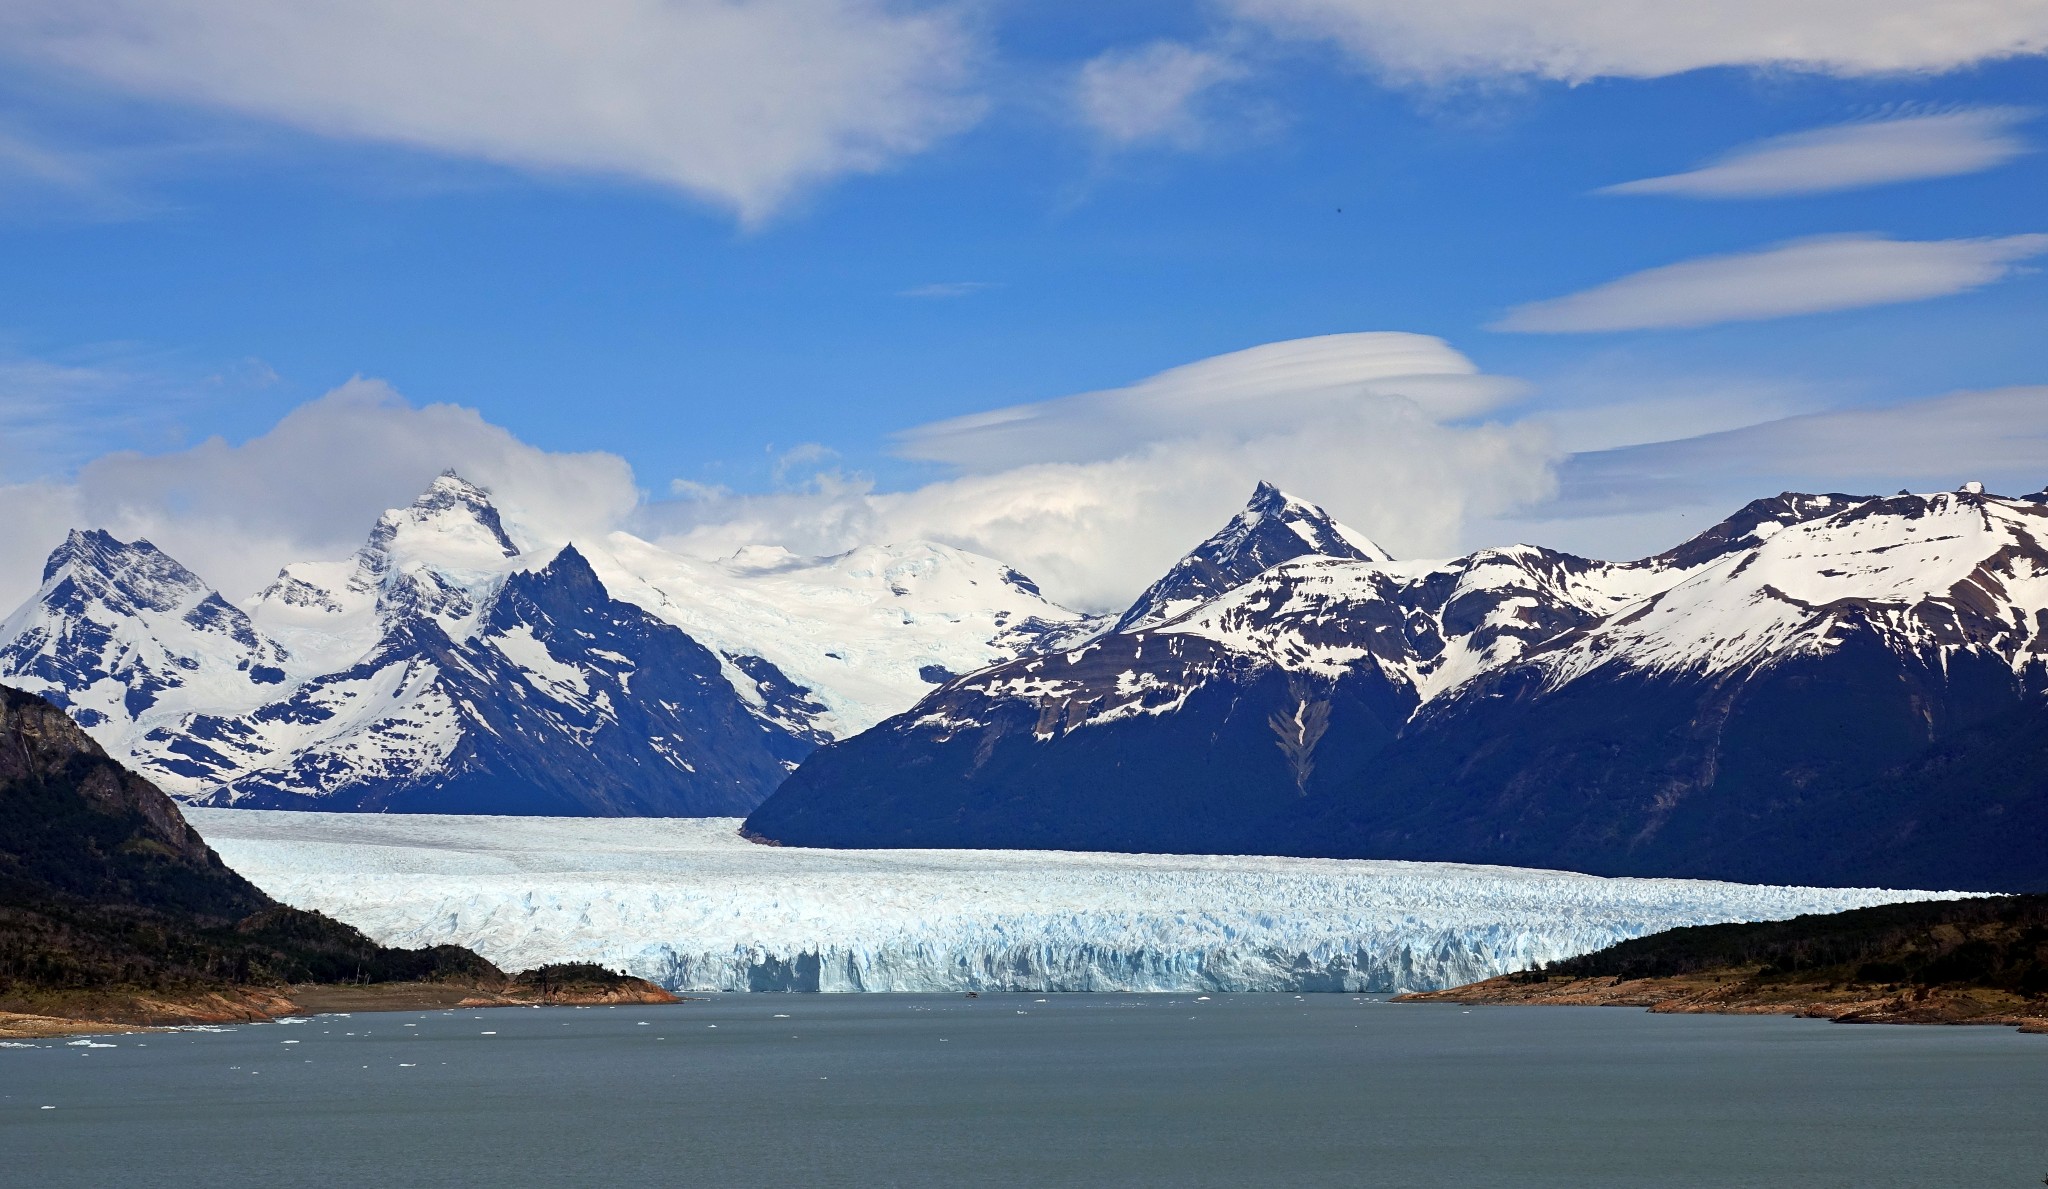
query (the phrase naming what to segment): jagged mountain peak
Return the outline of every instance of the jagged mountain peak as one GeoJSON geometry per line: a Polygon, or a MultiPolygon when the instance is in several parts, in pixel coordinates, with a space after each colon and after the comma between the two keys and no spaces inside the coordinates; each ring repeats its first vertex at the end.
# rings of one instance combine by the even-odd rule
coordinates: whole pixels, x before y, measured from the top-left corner
{"type": "Polygon", "coordinates": [[[75,530],[49,555],[40,589],[0,625],[0,676],[68,708],[81,724],[115,747],[143,717],[176,712],[194,700],[255,700],[263,688],[284,681],[289,651],[255,629],[248,616],[225,600],[196,575],[145,539],[125,543],[103,529],[75,530]]]}
{"type": "Polygon", "coordinates": [[[192,591],[206,587],[199,578],[144,538],[125,543],[103,529],[72,529],[65,540],[48,556],[41,576],[46,588],[64,574],[91,585],[96,590],[153,610],[166,610],[192,591]]]}
{"type": "Polygon", "coordinates": [[[1671,549],[1642,560],[1645,565],[1689,570],[1731,553],[1752,548],[1783,528],[1838,513],[1873,500],[1875,496],[1838,493],[1787,492],[1750,502],[1715,525],[1671,549]]]}
{"type": "Polygon", "coordinates": [[[404,564],[411,554],[419,556],[442,568],[467,566],[495,570],[503,560],[518,557],[521,551],[506,533],[500,514],[486,490],[464,479],[451,469],[440,474],[409,506],[385,511],[358,556],[364,571],[381,576],[404,564]]]}
{"type": "Polygon", "coordinates": [[[1289,495],[1271,482],[1261,481],[1244,507],[1224,527],[1197,546],[1146,591],[1120,617],[1112,630],[1122,632],[1155,626],[1245,582],[1274,565],[1301,557],[1320,556],[1367,562],[1390,562],[1392,556],[1365,536],[1337,521],[1319,506],[1289,495]]]}
{"type": "Polygon", "coordinates": [[[449,469],[437,477],[407,506],[388,509],[375,522],[364,545],[345,561],[296,563],[286,566],[250,607],[258,623],[295,641],[300,650],[318,654],[322,664],[339,664],[366,649],[384,620],[434,618],[451,636],[464,636],[501,582],[525,557],[508,533],[489,492],[449,469]]]}

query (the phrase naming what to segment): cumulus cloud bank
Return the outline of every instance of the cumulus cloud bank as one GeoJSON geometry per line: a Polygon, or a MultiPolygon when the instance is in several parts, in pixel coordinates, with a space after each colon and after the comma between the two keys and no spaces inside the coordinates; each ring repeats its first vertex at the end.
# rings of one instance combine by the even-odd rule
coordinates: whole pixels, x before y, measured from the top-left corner
{"type": "Polygon", "coordinates": [[[879,168],[966,124],[980,109],[966,91],[977,47],[960,21],[946,11],[861,0],[506,0],[485,6],[425,0],[17,0],[0,8],[0,52],[73,71],[120,90],[223,108],[339,137],[406,145],[533,169],[617,175],[673,186],[758,220],[810,181],[879,168]]]}
{"type": "Polygon", "coordinates": [[[1743,146],[1706,165],[1685,172],[1627,182],[1603,188],[1600,193],[1624,195],[1662,195],[1714,199],[1751,198],[1825,192],[1977,172],[1998,166],[2032,150],[2015,129],[2035,113],[2017,108],[1982,108],[1845,124],[1775,137],[1743,146]]]}
{"type": "Polygon", "coordinates": [[[909,492],[879,493],[858,479],[827,475],[806,491],[755,497],[717,493],[658,512],[667,521],[664,543],[696,553],[725,553],[751,541],[771,541],[802,552],[828,552],[865,541],[935,539],[996,556],[1034,576],[1056,599],[1104,609],[1123,602],[1234,511],[1262,478],[1319,501],[1396,552],[1411,556],[1452,550],[1469,518],[1500,512],[1547,495],[1555,454],[1547,427],[1480,420],[1521,390],[1516,382],[1487,374],[1438,338],[1383,332],[1335,335],[1269,344],[1168,370],[1129,386],[922,425],[899,436],[902,454],[952,468],[956,475],[909,492]]]}
{"type": "Polygon", "coordinates": [[[71,478],[0,486],[10,517],[0,536],[0,603],[10,608],[35,588],[44,556],[74,527],[103,527],[125,539],[148,538],[233,598],[253,593],[289,561],[344,556],[361,544],[381,510],[407,503],[440,471],[451,466],[493,491],[498,502],[541,544],[604,532],[627,518],[640,498],[625,460],[604,453],[556,454],[523,443],[473,410],[443,403],[414,408],[381,382],[356,380],[291,412],[267,433],[237,446],[217,438],[169,453],[116,452],[89,461],[71,478]]]}
{"type": "Polygon", "coordinates": [[[1759,320],[1928,299],[1977,289],[2011,275],[2022,261],[2048,253],[2048,233],[1936,241],[1902,241],[1867,235],[1826,236],[1793,241],[1754,252],[1700,258],[1638,272],[1577,293],[1517,306],[1490,328],[1518,332],[1565,333],[1696,327],[1735,321],[1759,320]]]}
{"type": "MultiPolygon", "coordinates": [[[[1133,385],[923,426],[903,435],[904,450],[951,467],[953,475],[908,491],[880,492],[865,478],[824,469],[797,489],[755,495],[684,483],[671,499],[648,503],[624,460],[608,453],[553,453],[520,441],[473,410],[445,404],[414,407],[378,381],[353,380],[242,445],[214,439],[177,452],[104,454],[69,477],[0,486],[10,517],[0,528],[0,606],[13,606],[34,588],[43,558],[71,527],[104,527],[125,538],[148,537],[234,598],[255,592],[287,561],[346,556],[382,509],[407,502],[446,466],[490,488],[527,545],[538,550],[624,528],[686,553],[715,557],[758,543],[820,555],[871,543],[937,540],[998,557],[1038,579],[1052,597],[1084,609],[1117,608],[1230,515],[1262,478],[1321,503],[1402,557],[1439,556],[1525,538],[1601,556],[1633,556],[1662,548],[1751,498],[1789,487],[1883,490],[1905,483],[1946,487],[1973,477],[2013,491],[2048,482],[2048,388],[1966,393],[1890,407],[1780,416],[1783,398],[1754,395],[1690,411],[1661,396],[1576,410],[1581,423],[1511,401],[1516,388],[1430,336],[1377,332],[1281,342],[1172,369],[1133,385]]],[[[789,465],[832,465],[831,451],[813,445],[793,451],[789,465]]]]}
{"type": "Polygon", "coordinates": [[[2031,0],[1760,0],[1431,0],[1225,0],[1237,15],[1285,34],[1331,41],[1368,67],[1396,81],[1435,83],[1506,75],[1581,82],[1600,77],[1655,78],[1715,66],[1784,66],[1846,76],[1950,70],[1987,60],[2048,51],[2048,6],[2031,0]]]}
{"type": "Polygon", "coordinates": [[[903,453],[947,466],[953,476],[908,491],[878,492],[865,477],[839,474],[832,451],[811,444],[784,457],[785,480],[809,472],[800,489],[753,495],[682,484],[672,500],[645,503],[626,462],[612,454],[555,454],[521,442],[473,410],[447,405],[411,406],[380,381],[356,380],[294,411],[268,432],[239,446],[217,439],[167,453],[116,452],[88,461],[70,478],[0,487],[14,517],[0,533],[0,603],[14,603],[32,590],[42,557],[73,527],[104,527],[125,538],[148,537],[234,598],[254,592],[286,561],[342,556],[357,546],[380,510],[407,502],[445,466],[487,486],[536,547],[627,528],[698,556],[719,556],[756,542],[819,555],[870,543],[935,539],[995,556],[1037,577],[1054,597],[1090,608],[1119,605],[1235,510],[1262,478],[1320,500],[1400,553],[1442,552],[1456,545],[1468,517],[1498,513],[1546,495],[1555,458],[1545,427],[1480,421],[1519,390],[1515,382],[1485,374],[1444,342],[1421,334],[1363,333],[1274,343],[1172,369],[1129,386],[927,425],[901,435],[903,453]]]}

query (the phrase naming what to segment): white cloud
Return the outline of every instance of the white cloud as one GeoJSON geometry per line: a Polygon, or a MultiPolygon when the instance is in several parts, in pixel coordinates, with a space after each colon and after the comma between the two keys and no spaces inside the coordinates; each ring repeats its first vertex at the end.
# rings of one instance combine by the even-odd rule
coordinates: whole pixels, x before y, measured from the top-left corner
{"type": "Polygon", "coordinates": [[[1986,108],[1853,123],[1770,138],[1740,148],[1704,166],[1681,173],[1637,180],[1606,187],[1600,193],[1627,195],[1664,195],[1717,199],[1765,197],[1834,191],[1905,181],[1967,174],[1993,168],[2032,150],[2013,130],[2035,113],[2023,109],[1986,108]]]}
{"type": "MultiPolygon", "coordinates": [[[[1403,557],[1439,556],[1519,538],[1611,557],[1653,552],[1754,497],[1790,487],[1885,491],[1900,485],[1948,487],[1972,478],[2015,492],[2048,482],[2048,388],[1969,393],[1888,408],[1776,416],[1817,399],[1812,392],[1764,387],[1660,391],[1628,401],[1595,402],[1622,385],[1564,412],[1501,408],[1513,384],[1484,374],[1442,341],[1415,334],[1358,334],[1278,343],[1173,369],[1130,386],[911,431],[903,440],[962,472],[908,491],[881,492],[863,478],[816,470],[797,489],[749,496],[706,483],[671,483],[672,500],[646,504],[625,461],[611,454],[545,452],[457,405],[411,406],[379,381],[351,381],[242,445],[213,440],[164,454],[108,453],[70,477],[0,485],[0,610],[30,593],[45,555],[71,527],[104,527],[125,538],[149,537],[234,598],[254,592],[286,561],[347,555],[382,509],[406,502],[448,465],[491,489],[529,544],[541,547],[626,527],[675,548],[714,557],[757,542],[822,554],[869,543],[935,539],[996,556],[1041,580],[1050,596],[1087,608],[1117,607],[1231,514],[1262,478],[1320,502],[1403,557]],[[1564,456],[1564,446],[1634,441],[1656,428],[1693,437],[1564,456]]],[[[809,443],[785,453],[786,478],[831,460],[830,451],[809,443]]]]}
{"type": "Polygon", "coordinates": [[[1470,360],[1436,337],[1400,332],[1362,332],[1328,335],[1266,344],[1173,368],[1129,386],[970,415],[921,426],[897,435],[901,455],[970,471],[988,471],[1045,462],[1089,462],[1119,456],[1164,439],[1213,434],[1246,440],[1285,425],[1305,425],[1390,401],[1411,404],[1432,421],[1455,421],[1488,412],[1522,391],[1518,381],[1482,374],[1470,360]]]}
{"type": "Polygon", "coordinates": [[[1322,503],[1402,556],[1426,555],[1455,549],[1467,522],[1546,496],[1554,452],[1542,425],[1469,424],[1520,389],[1513,381],[1486,375],[1439,339],[1409,334],[1368,332],[1276,343],[1175,368],[1131,386],[936,423],[901,434],[904,454],[967,472],[908,492],[877,493],[862,479],[826,474],[805,492],[693,502],[651,511],[668,524],[663,543],[700,554],[723,554],[749,543],[775,543],[805,553],[838,551],[863,542],[931,538],[996,556],[1034,576],[1053,598],[1105,609],[1124,602],[1239,507],[1262,478],[1322,503]]]}
{"type": "Polygon", "coordinates": [[[1700,258],[1638,272],[1577,293],[1518,306],[1489,328],[1501,331],[1563,333],[1694,327],[1907,302],[1957,294],[2012,276],[2021,261],[2048,253],[2048,233],[1992,238],[1904,242],[1876,236],[1850,235],[1803,239],[1752,252],[1700,258]]]}
{"type": "Polygon", "coordinates": [[[922,299],[951,299],[969,296],[997,287],[996,283],[979,281],[954,281],[922,284],[897,292],[899,297],[922,299]]]}
{"type": "Polygon", "coordinates": [[[1601,556],[1624,557],[1656,552],[1705,527],[1752,499],[1786,490],[1880,494],[1903,488],[1919,491],[1951,489],[1973,479],[2007,495],[2027,494],[2048,484],[2048,387],[2033,386],[1956,393],[1888,406],[1840,409],[1792,416],[1716,433],[1576,455],[1559,466],[1556,498],[1498,522],[1492,531],[1601,556]]]}
{"type": "Polygon", "coordinates": [[[1216,86],[1243,76],[1245,68],[1224,55],[1172,41],[1158,41],[1137,49],[1107,52],[1085,63],[1076,78],[1072,102],[1084,123],[1106,141],[1123,147],[1153,140],[1188,145],[1201,141],[1205,125],[1198,111],[1199,101],[1216,86]]]}
{"type": "Polygon", "coordinates": [[[1715,66],[1790,67],[1847,76],[1951,70],[1987,60],[2048,51],[2048,5],[2034,0],[1454,0],[1225,0],[1238,16],[1284,33],[1333,41],[1364,64],[1397,81],[1439,83],[1462,79],[1520,75],[1578,83],[1599,77],[1654,78],[1715,66]]]}
{"type": "Polygon", "coordinates": [[[43,556],[73,527],[103,527],[126,539],[147,537],[233,598],[254,592],[286,561],[343,556],[361,544],[376,516],[385,508],[410,502],[440,470],[451,466],[492,491],[499,505],[541,545],[608,531],[628,516],[640,498],[626,462],[612,454],[555,454],[525,444],[471,410],[451,405],[411,406],[380,381],[355,380],[291,412],[267,433],[237,446],[215,438],[188,449],[156,454],[117,452],[93,459],[71,478],[0,486],[10,516],[0,532],[0,605],[11,607],[34,588],[43,556]]]}
{"type": "Polygon", "coordinates": [[[979,109],[962,91],[977,48],[959,20],[945,11],[862,0],[505,0],[485,6],[439,0],[16,0],[0,8],[0,51],[77,71],[122,90],[225,108],[333,136],[405,145],[531,169],[617,175],[673,186],[758,221],[806,184],[844,174],[876,170],[966,124],[979,109]]]}

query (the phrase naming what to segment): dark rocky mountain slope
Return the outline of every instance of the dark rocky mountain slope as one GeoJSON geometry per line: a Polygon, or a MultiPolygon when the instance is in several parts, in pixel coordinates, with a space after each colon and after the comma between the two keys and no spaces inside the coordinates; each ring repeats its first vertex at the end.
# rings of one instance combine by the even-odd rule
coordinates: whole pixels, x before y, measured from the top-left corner
{"type": "Polygon", "coordinates": [[[495,976],[497,971],[467,949],[396,950],[376,945],[355,930],[329,918],[279,905],[220,861],[162,792],[111,760],[58,708],[32,695],[0,686],[0,1010],[49,1010],[51,997],[71,993],[161,992],[305,982],[382,981],[495,976]]]}
{"type": "Polygon", "coordinates": [[[958,845],[1221,851],[1491,862],[1623,874],[1704,876],[1763,881],[2022,890],[2048,886],[2048,783],[2036,761],[2047,739],[2048,507],[1967,491],[1918,496],[1785,495],[1755,502],[1683,546],[1638,562],[1611,565],[1522,545],[1435,564],[1304,556],[1284,561],[1169,621],[968,675],[866,734],[822,750],[748,820],[758,837],[811,845],[958,845]]]}

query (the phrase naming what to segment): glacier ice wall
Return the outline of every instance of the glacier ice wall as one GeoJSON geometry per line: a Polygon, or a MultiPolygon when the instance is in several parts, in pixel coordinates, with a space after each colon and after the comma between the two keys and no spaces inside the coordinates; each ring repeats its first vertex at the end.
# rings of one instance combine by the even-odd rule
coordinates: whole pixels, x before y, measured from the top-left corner
{"type": "Polygon", "coordinates": [[[1202,991],[1409,990],[1455,985],[1600,948],[1616,941],[1680,925],[1785,917],[1937,895],[1927,892],[1758,886],[1678,879],[1602,878],[1562,872],[1419,862],[1016,851],[851,851],[758,846],[738,837],[738,819],[579,819],[188,810],[196,825],[230,865],[285,903],[330,913],[389,945],[466,944],[508,970],[570,960],[604,963],[681,991],[1202,991]]]}

